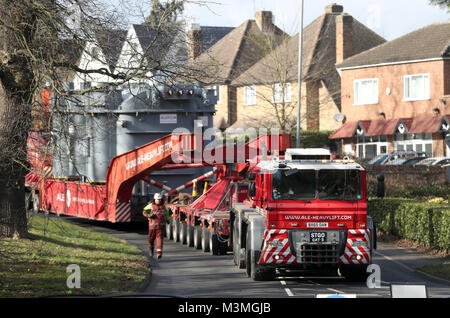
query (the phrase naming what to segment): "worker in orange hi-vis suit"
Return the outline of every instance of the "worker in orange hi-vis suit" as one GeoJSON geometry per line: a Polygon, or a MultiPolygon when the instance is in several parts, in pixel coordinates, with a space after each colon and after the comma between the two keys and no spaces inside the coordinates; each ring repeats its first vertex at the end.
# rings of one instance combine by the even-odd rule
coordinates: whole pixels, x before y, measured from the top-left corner
{"type": "Polygon", "coordinates": [[[49,111],[51,107],[51,91],[49,90],[50,86],[50,85],[49,81],[45,84],[45,88],[41,93],[41,98],[42,102],[43,114],[42,118],[40,120],[40,127],[38,127],[42,130],[48,130],[50,122],[50,116],[49,111]]]}
{"type": "Polygon", "coordinates": [[[158,260],[162,257],[163,242],[164,234],[166,227],[166,223],[170,221],[170,209],[163,201],[162,195],[159,193],[154,194],[154,200],[146,206],[144,208],[143,214],[149,221],[149,232],[148,237],[150,254],[152,258],[154,254],[155,241],[156,239],[156,252],[158,260]]]}

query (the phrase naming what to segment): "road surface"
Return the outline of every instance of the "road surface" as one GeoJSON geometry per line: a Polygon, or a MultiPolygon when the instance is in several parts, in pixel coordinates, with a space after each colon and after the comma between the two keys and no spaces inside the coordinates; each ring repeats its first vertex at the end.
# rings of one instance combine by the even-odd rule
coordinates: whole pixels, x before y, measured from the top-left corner
{"type": "MultiPolygon", "coordinates": [[[[385,298],[390,297],[390,283],[426,283],[430,298],[445,298],[450,297],[450,284],[426,276],[416,271],[416,267],[426,264],[441,262],[435,257],[417,254],[414,250],[400,248],[393,245],[379,242],[378,248],[375,252],[373,264],[379,264],[381,271],[381,288],[368,288],[366,283],[350,283],[339,277],[333,272],[326,277],[321,277],[314,273],[292,272],[280,273],[276,280],[265,282],[256,282],[248,278],[244,270],[236,267],[233,262],[231,252],[222,256],[214,256],[172,241],[164,239],[164,255],[160,260],[150,259],[152,274],[150,282],[141,292],[147,294],[189,297],[226,298],[242,297],[247,298],[284,298],[288,297],[307,298],[312,298],[319,294],[355,294],[359,298],[385,298]]],[[[116,224],[104,223],[65,217],[63,219],[91,229],[105,233],[124,239],[137,246],[148,256],[147,230],[145,224],[116,224]]]]}

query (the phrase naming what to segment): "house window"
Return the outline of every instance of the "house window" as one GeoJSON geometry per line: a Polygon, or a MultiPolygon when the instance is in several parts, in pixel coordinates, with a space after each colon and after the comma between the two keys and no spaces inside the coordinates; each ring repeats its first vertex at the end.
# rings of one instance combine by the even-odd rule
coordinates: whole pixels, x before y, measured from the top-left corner
{"type": "Polygon", "coordinates": [[[378,104],[378,79],[361,79],[354,81],[354,103],[355,105],[378,104]]]}
{"type": "Polygon", "coordinates": [[[423,100],[430,99],[430,74],[419,74],[417,75],[410,75],[404,76],[404,100],[410,101],[419,100],[423,100]]]}
{"type": "Polygon", "coordinates": [[[362,137],[358,137],[358,148],[357,146],[358,151],[357,156],[360,158],[372,159],[379,155],[388,153],[388,143],[387,136],[380,136],[368,137],[364,136],[362,137]]]}
{"type": "Polygon", "coordinates": [[[425,152],[430,158],[433,154],[433,147],[432,134],[428,133],[421,134],[396,134],[394,139],[394,143],[395,151],[406,151],[425,152]]]}
{"type": "MultiPolygon", "coordinates": [[[[273,85],[273,102],[276,103],[283,103],[282,87],[283,86],[279,83],[273,85]]],[[[285,83],[284,86],[284,102],[292,102],[291,89],[291,83],[285,83]]]]}
{"type": "Polygon", "coordinates": [[[254,85],[250,86],[248,86],[244,87],[244,105],[248,106],[255,105],[256,105],[256,86],[254,85]]]}
{"type": "Polygon", "coordinates": [[[215,85],[217,86],[213,86],[213,88],[215,91],[215,95],[217,98],[217,104],[222,104],[221,95],[221,86],[219,85],[215,85]]]}

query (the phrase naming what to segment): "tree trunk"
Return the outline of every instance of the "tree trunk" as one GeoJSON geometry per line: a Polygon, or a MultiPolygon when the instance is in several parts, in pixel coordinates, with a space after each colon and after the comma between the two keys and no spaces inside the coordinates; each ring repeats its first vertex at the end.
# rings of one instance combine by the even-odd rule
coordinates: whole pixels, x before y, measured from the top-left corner
{"type": "Polygon", "coordinates": [[[0,186],[0,237],[5,237],[22,238],[27,236],[27,222],[25,204],[24,189],[21,187],[8,187],[0,186]]]}
{"type": "Polygon", "coordinates": [[[27,222],[25,206],[25,192],[24,181],[25,171],[28,128],[30,120],[30,108],[25,98],[27,94],[12,94],[7,91],[4,86],[0,82],[0,185],[0,236],[12,237],[19,238],[27,236],[27,222]]]}

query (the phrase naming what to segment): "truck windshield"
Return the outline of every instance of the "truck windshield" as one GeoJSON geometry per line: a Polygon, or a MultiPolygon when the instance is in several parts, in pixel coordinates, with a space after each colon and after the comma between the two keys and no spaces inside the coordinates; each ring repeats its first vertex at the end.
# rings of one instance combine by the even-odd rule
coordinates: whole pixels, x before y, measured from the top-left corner
{"type": "Polygon", "coordinates": [[[319,200],[358,200],[362,199],[362,189],[361,172],[357,170],[319,170],[319,200]]]}
{"type": "Polygon", "coordinates": [[[303,170],[291,169],[289,170],[277,170],[272,176],[272,184],[273,198],[277,200],[313,200],[316,196],[316,185],[315,170],[303,170]]]}

